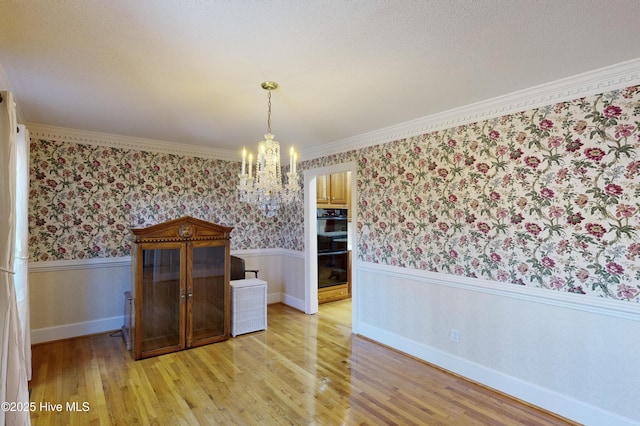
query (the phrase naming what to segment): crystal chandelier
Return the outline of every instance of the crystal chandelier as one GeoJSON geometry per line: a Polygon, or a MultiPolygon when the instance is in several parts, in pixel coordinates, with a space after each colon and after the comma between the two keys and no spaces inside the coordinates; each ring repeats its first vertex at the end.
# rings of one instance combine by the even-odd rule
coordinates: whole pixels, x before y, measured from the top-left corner
{"type": "Polygon", "coordinates": [[[274,140],[274,136],[271,132],[271,90],[278,89],[278,83],[270,81],[261,83],[262,88],[268,91],[268,109],[267,132],[264,136],[265,140],[259,142],[256,158],[255,175],[253,171],[253,155],[243,148],[242,155],[242,169],[239,175],[239,183],[237,187],[239,200],[255,206],[267,217],[274,217],[281,205],[293,202],[297,197],[300,190],[296,170],[297,154],[292,146],[289,152],[290,156],[288,178],[285,186],[282,181],[280,159],[280,143],[274,140]],[[247,171],[247,159],[248,161],[248,174],[247,171]]]}

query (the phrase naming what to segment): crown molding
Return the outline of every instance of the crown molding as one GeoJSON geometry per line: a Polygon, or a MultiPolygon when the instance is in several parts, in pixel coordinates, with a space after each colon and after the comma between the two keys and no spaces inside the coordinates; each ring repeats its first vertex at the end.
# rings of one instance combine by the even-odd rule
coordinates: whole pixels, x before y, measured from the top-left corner
{"type": "MultiPolygon", "coordinates": [[[[598,94],[640,84],[640,57],[628,61],[514,92],[487,100],[380,129],[304,150],[300,152],[300,160],[308,160],[347,152],[475,122],[515,113],[555,103],[598,94]]],[[[26,123],[32,137],[59,140],[74,143],[121,148],[233,161],[239,161],[237,153],[233,151],[169,142],[79,130],[32,123],[26,123]]]]}
{"type": "Polygon", "coordinates": [[[53,139],[73,143],[144,151],[180,155],[192,156],[196,157],[232,161],[239,161],[236,151],[224,150],[157,140],[148,139],[102,133],[31,123],[25,123],[32,138],[53,139]]]}
{"type": "Polygon", "coordinates": [[[640,83],[640,58],[631,60],[558,80],[472,104],[384,128],[326,144],[300,152],[302,161],[347,152],[458,126],[470,123],[515,113],[548,105],[629,87],[640,83]]]}

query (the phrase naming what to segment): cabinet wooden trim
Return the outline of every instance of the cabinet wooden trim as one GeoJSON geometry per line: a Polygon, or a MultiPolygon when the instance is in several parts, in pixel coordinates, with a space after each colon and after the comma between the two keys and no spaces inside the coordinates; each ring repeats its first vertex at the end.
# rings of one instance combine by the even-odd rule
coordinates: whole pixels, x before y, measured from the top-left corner
{"type": "Polygon", "coordinates": [[[227,227],[191,217],[186,216],[180,218],[143,228],[134,228],[130,229],[134,242],[157,242],[180,241],[213,240],[229,240],[233,227],[227,227]]]}

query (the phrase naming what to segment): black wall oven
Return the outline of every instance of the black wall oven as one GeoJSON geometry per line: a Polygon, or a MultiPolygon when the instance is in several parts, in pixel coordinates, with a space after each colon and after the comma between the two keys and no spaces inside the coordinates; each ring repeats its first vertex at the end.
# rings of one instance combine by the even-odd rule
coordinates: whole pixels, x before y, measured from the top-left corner
{"type": "Polygon", "coordinates": [[[317,214],[318,262],[318,288],[324,288],[347,283],[348,281],[348,250],[347,246],[348,238],[348,213],[347,209],[318,209],[317,214]]]}

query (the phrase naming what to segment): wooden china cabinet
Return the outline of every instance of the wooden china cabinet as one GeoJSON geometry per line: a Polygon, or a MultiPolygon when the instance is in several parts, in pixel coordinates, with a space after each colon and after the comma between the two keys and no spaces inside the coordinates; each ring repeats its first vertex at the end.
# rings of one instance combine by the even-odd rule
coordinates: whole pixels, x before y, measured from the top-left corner
{"type": "Polygon", "coordinates": [[[133,355],[136,360],[229,339],[230,327],[230,234],[233,228],[222,226],[191,217],[184,217],[144,228],[131,229],[132,237],[132,295],[131,326],[133,355]]]}

